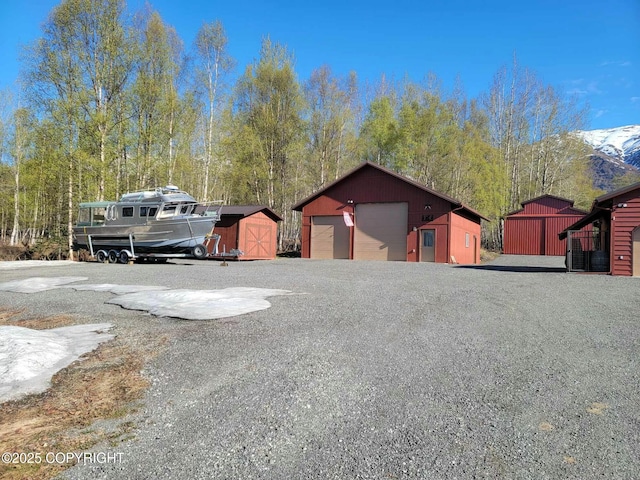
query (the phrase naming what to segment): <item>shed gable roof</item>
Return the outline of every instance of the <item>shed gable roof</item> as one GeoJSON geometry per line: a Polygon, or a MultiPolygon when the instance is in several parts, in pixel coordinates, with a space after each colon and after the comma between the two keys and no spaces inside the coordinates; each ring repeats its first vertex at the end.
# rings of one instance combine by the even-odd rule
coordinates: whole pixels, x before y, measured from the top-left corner
{"type": "Polygon", "coordinates": [[[267,206],[263,205],[226,205],[221,208],[220,213],[221,217],[225,215],[247,217],[259,212],[262,212],[276,222],[282,221],[282,218],[267,206]]]}
{"type": "MultiPolygon", "coordinates": [[[[575,201],[550,194],[545,194],[520,203],[523,208],[507,213],[504,217],[521,214],[526,215],[531,214],[530,209],[534,203],[535,204],[547,207],[556,211],[552,214],[563,215],[584,215],[588,212],[573,207],[575,201]],[[555,205],[547,205],[547,203],[555,203],[555,205]]],[[[543,215],[540,212],[536,215],[543,215]]],[[[545,215],[550,214],[551,213],[545,213],[545,215]]]]}
{"type": "Polygon", "coordinates": [[[489,222],[489,220],[478,212],[459,201],[449,196],[435,191],[415,181],[374,163],[366,161],[361,164],[333,182],[322,188],[293,206],[292,209],[298,211],[302,211],[303,207],[319,197],[337,185],[347,180],[357,172],[366,168],[372,168],[380,171],[407,184],[426,192],[448,202],[454,206],[465,210],[471,214],[489,222]]]}
{"type": "Polygon", "coordinates": [[[550,194],[544,194],[521,203],[523,207],[528,204],[530,203],[539,202],[540,200],[547,199],[553,199],[566,203],[570,206],[574,206],[574,201],[565,198],[550,194]]]}

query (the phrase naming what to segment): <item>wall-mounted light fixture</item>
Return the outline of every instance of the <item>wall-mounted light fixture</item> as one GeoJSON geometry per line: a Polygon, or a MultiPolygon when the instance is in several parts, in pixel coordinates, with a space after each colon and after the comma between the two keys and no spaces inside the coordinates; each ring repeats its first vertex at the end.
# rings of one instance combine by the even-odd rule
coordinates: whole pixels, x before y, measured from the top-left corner
{"type": "Polygon", "coordinates": [[[415,225],[412,229],[413,232],[417,232],[417,230],[418,230],[416,226],[415,225]]]}
{"type": "Polygon", "coordinates": [[[424,209],[430,210],[431,208],[431,204],[425,204],[424,209]]]}
{"type": "Polygon", "coordinates": [[[627,206],[627,204],[625,203],[620,203],[616,206],[619,208],[626,208],[627,206]]]}
{"type": "Polygon", "coordinates": [[[353,204],[354,202],[352,199],[348,199],[347,202],[347,204],[353,204]]]}

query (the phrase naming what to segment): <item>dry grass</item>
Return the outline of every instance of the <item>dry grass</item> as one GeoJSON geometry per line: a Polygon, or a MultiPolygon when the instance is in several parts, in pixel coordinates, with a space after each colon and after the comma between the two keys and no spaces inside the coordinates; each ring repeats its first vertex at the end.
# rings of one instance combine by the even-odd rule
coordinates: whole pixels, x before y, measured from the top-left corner
{"type": "MultiPolygon", "coordinates": [[[[137,342],[141,347],[134,348],[132,342],[117,337],[113,340],[102,344],[95,350],[56,374],[52,379],[52,387],[43,394],[31,395],[19,400],[0,404],[0,452],[40,453],[43,459],[47,452],[81,452],[102,441],[116,443],[129,439],[134,426],[131,422],[123,420],[108,431],[89,428],[95,421],[101,419],[117,419],[135,411],[136,405],[135,401],[141,398],[150,381],[141,374],[144,364],[156,354],[165,342],[167,338],[155,338],[137,342]]],[[[73,464],[62,465],[43,461],[39,464],[0,464],[0,479],[50,479],[73,464]]],[[[70,317],[62,316],[22,319],[20,311],[0,310],[0,325],[15,325],[38,329],[52,328],[76,323],[70,317]]]]}
{"type": "Polygon", "coordinates": [[[494,260],[501,255],[500,254],[499,252],[498,252],[486,250],[482,248],[480,252],[481,263],[485,263],[494,260]]]}

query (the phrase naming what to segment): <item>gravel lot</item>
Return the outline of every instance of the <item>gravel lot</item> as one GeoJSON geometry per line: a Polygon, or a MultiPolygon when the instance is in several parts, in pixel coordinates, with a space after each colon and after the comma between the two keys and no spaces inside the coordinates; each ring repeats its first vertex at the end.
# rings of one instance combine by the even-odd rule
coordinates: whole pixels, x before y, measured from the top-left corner
{"type": "Polygon", "coordinates": [[[65,289],[29,294],[0,292],[0,306],[26,307],[30,313],[72,313],[82,322],[114,322],[116,335],[152,331],[169,337],[168,346],[146,370],[153,383],[139,412],[128,419],[138,424],[134,439],[115,445],[98,445],[92,451],[120,453],[121,462],[77,466],[62,474],[67,479],[225,479],[372,478],[633,479],[640,473],[640,278],[563,274],[563,259],[505,256],[478,268],[431,264],[280,259],[274,261],[230,263],[225,269],[215,261],[177,261],[163,265],[99,265],[92,262],[0,272],[3,281],[32,277],[85,276],[88,283],[137,284],[199,289],[254,287],[291,290],[299,295],[269,297],[272,308],[228,319],[199,321],[159,318],[104,303],[113,294],[65,289]]]}

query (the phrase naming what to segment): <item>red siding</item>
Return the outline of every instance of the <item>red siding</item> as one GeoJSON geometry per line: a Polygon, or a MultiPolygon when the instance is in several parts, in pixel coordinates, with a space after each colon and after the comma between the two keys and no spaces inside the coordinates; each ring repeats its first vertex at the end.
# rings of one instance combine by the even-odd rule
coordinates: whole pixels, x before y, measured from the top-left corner
{"type": "MultiPolygon", "coordinates": [[[[219,253],[224,251],[228,253],[233,249],[243,250],[243,255],[239,256],[238,260],[250,260],[275,259],[277,251],[277,222],[262,212],[257,212],[246,217],[232,215],[224,216],[215,224],[214,233],[220,234],[219,253]]],[[[212,253],[214,243],[213,241],[209,243],[209,252],[212,253]]]]}
{"type": "Polygon", "coordinates": [[[540,255],[563,256],[566,252],[566,240],[559,240],[558,234],[584,216],[586,212],[572,208],[572,201],[552,196],[543,196],[523,203],[523,209],[508,215],[505,220],[503,249],[505,254],[540,255]]]}
{"type": "Polygon", "coordinates": [[[505,220],[504,233],[504,244],[503,249],[505,254],[530,255],[544,255],[544,217],[540,218],[508,218],[505,220]]]}
{"type": "MultiPolygon", "coordinates": [[[[220,253],[223,251],[223,246],[228,253],[231,249],[238,248],[238,227],[241,217],[237,216],[224,216],[214,225],[214,233],[220,235],[220,240],[218,244],[220,253]]],[[[215,241],[210,241],[208,245],[209,253],[213,253],[213,249],[215,245],[215,241]]]]}
{"type": "Polygon", "coordinates": [[[555,214],[568,209],[574,211],[566,213],[580,213],[579,211],[572,208],[573,204],[573,201],[551,196],[542,196],[523,203],[523,211],[514,214],[529,215],[546,215],[555,214]]]}
{"type": "MultiPolygon", "coordinates": [[[[419,261],[419,236],[417,232],[422,228],[432,228],[436,229],[435,261],[441,263],[449,262],[451,251],[449,241],[449,215],[453,205],[448,201],[415,186],[372,166],[364,166],[331,187],[302,207],[302,258],[310,258],[310,243],[311,217],[317,215],[341,215],[343,211],[353,213],[354,205],[362,203],[395,202],[408,202],[407,241],[407,261],[419,261]]],[[[353,259],[353,237],[351,237],[350,255],[353,259]]],[[[480,229],[480,221],[478,217],[476,225],[480,229]]]]}
{"type": "Polygon", "coordinates": [[[560,216],[553,216],[545,218],[545,255],[556,256],[564,256],[566,253],[566,239],[559,240],[558,234],[584,216],[582,215],[573,216],[564,215],[560,216]]]}
{"type": "Polygon", "coordinates": [[[451,245],[450,256],[454,257],[457,263],[462,264],[480,264],[480,252],[481,226],[477,223],[463,217],[452,211],[451,216],[451,245]],[[468,244],[467,241],[467,234],[468,236],[468,244]]]}
{"type": "Polygon", "coordinates": [[[633,230],[640,225],[640,188],[617,197],[612,200],[613,210],[611,214],[611,257],[612,275],[632,276],[632,238],[633,230]],[[618,207],[617,204],[626,204],[628,207],[618,207]]]}

